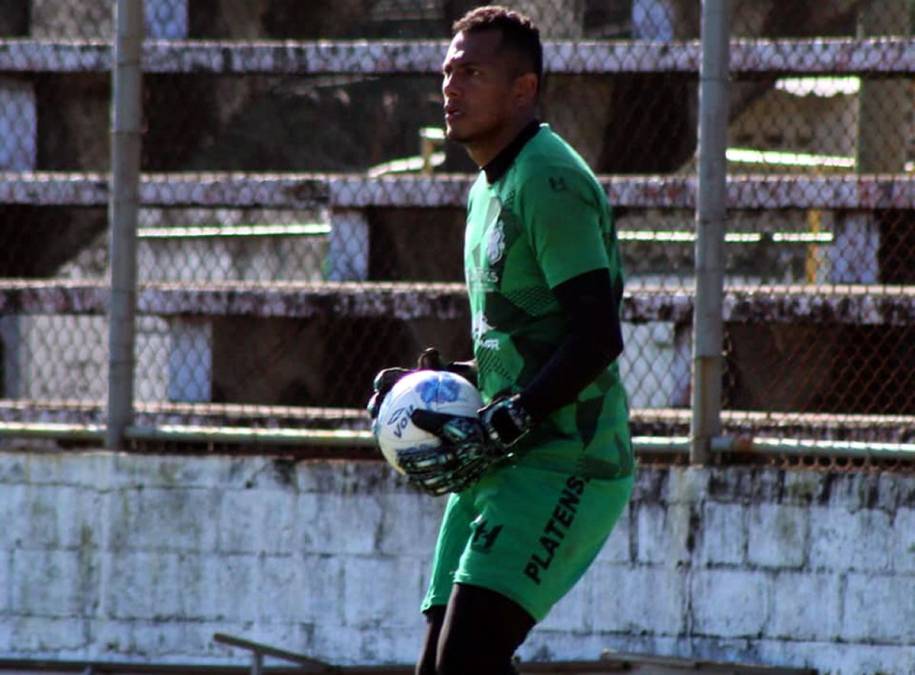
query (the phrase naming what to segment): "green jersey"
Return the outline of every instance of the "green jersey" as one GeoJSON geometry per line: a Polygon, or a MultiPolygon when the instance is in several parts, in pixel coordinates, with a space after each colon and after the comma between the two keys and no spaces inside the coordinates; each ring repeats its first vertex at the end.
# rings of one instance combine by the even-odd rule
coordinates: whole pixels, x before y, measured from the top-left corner
{"type": "MultiPolygon", "coordinates": [[[[545,124],[521,149],[508,169],[491,184],[482,170],[470,192],[464,254],[465,272],[472,317],[472,334],[479,384],[485,403],[500,394],[521,392],[533,379],[567,336],[567,321],[551,289],[585,272],[608,268],[617,302],[622,297],[623,279],[619,249],[610,206],[600,184],[583,159],[545,124]]],[[[579,471],[597,478],[614,478],[631,474],[633,462],[628,430],[628,405],[615,361],[578,395],[576,401],[553,412],[518,444],[518,462],[577,463],[579,471]]]]}

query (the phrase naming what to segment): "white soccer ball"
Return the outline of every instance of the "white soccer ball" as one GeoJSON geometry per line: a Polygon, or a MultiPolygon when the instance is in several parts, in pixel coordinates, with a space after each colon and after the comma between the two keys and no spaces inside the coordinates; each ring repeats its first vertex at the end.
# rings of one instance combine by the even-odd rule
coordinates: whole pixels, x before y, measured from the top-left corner
{"type": "Polygon", "coordinates": [[[442,442],[437,436],[414,425],[410,416],[415,409],[423,409],[449,414],[475,417],[482,404],[480,393],[475,386],[464,378],[448,371],[418,370],[405,376],[396,383],[384,399],[372,429],[380,449],[386,460],[400,473],[404,473],[397,460],[397,452],[410,448],[435,448],[442,442]]]}

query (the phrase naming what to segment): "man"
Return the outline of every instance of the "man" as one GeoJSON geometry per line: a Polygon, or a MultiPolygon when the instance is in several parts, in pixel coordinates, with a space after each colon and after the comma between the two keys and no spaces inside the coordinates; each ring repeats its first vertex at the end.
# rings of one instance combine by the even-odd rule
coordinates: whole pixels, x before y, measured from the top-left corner
{"type": "MultiPolygon", "coordinates": [[[[447,137],[462,144],[481,171],[469,195],[464,261],[471,311],[475,362],[443,365],[434,349],[421,355],[419,367],[447,368],[467,374],[472,366],[486,406],[475,419],[418,411],[411,419],[444,439],[439,454],[405,452],[401,459],[411,481],[435,495],[451,490],[437,544],[430,585],[422,607],[429,627],[416,672],[420,675],[501,675],[513,672],[512,656],[532,628],[577,581],[598,553],[629,499],[634,471],[628,428],[628,407],[615,360],[623,348],[618,314],[623,282],[615,230],[605,194],[580,156],[535,116],[541,81],[542,51],[538,31],[524,15],[496,6],[475,8],[454,24],[454,35],[443,64],[443,92],[447,137]]],[[[369,408],[375,417],[382,398],[406,369],[388,369],[379,373],[369,408]]]]}

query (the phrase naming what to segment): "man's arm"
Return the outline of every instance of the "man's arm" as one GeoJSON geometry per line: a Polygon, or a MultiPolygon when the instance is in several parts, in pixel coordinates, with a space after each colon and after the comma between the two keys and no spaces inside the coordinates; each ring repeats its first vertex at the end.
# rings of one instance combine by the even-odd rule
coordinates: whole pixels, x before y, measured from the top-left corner
{"type": "Polygon", "coordinates": [[[618,308],[618,290],[614,291],[608,269],[600,268],[574,277],[556,286],[553,290],[568,321],[567,335],[531,383],[520,394],[498,398],[480,410],[479,419],[456,416],[421,410],[414,411],[410,417],[416,425],[445,439],[450,445],[463,451],[470,457],[481,453],[494,458],[505,454],[510,446],[553,411],[573,401],[623,350],[618,308]]]}
{"type": "Polygon", "coordinates": [[[567,336],[531,383],[521,394],[495,400],[480,410],[479,418],[450,415],[426,410],[414,410],[410,416],[414,424],[442,438],[442,460],[432,476],[415,476],[415,482],[429,493],[438,494],[462,489],[476,481],[491,464],[508,454],[512,445],[552,411],[570,402],[608,366],[623,351],[618,309],[618,291],[614,291],[608,270],[603,268],[579,275],[558,285],[554,290],[569,323],[567,336]]]}
{"type": "Polygon", "coordinates": [[[623,346],[618,305],[619,299],[613,287],[608,269],[602,268],[583,273],[557,285],[553,291],[568,320],[569,329],[566,337],[532,382],[520,393],[519,401],[536,424],[552,412],[570,402],[622,353],[623,346]]]}

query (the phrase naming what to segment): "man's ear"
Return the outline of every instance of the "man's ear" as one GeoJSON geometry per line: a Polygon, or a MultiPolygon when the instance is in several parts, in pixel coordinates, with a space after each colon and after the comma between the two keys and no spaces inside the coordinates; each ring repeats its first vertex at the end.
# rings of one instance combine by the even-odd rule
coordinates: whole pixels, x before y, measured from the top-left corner
{"type": "Polygon", "coordinates": [[[513,89],[514,97],[517,103],[523,105],[532,105],[536,104],[538,91],[538,78],[536,74],[529,72],[518,76],[515,80],[513,89]]]}

